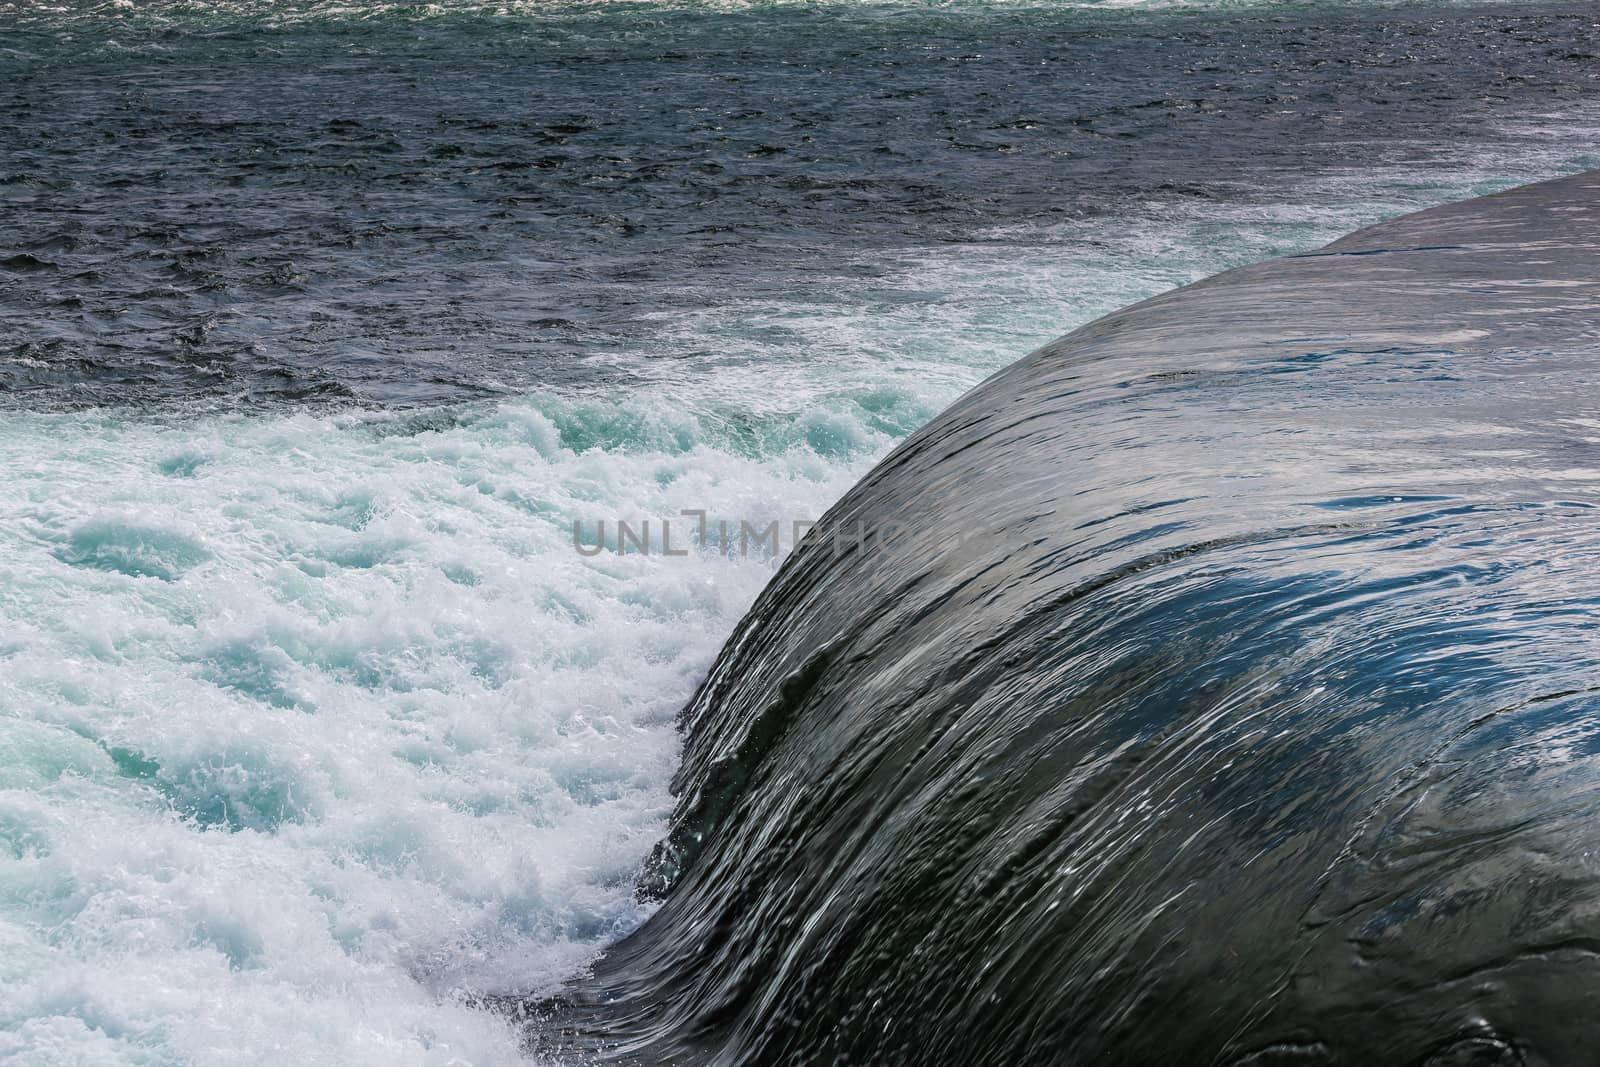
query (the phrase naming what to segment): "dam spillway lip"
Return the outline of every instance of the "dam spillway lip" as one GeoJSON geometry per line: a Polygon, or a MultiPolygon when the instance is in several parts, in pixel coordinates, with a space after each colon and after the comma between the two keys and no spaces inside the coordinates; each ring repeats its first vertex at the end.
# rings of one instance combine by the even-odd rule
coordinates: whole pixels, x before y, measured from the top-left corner
{"type": "Polygon", "coordinates": [[[991,377],[903,443],[828,512],[819,525],[895,517],[930,527],[987,521],[1011,535],[936,555],[836,554],[809,540],[788,559],[732,637],[682,716],[685,744],[672,829],[651,863],[663,904],[541,1023],[537,1040],[624,1063],[1567,1063],[1600,1036],[1600,839],[1600,692],[1591,609],[1600,599],[1600,533],[1591,514],[1600,480],[1600,420],[1588,405],[1600,380],[1600,171],[1423,211],[1359,231],[1315,252],[1232,270],[1090,323],[991,377]]]}

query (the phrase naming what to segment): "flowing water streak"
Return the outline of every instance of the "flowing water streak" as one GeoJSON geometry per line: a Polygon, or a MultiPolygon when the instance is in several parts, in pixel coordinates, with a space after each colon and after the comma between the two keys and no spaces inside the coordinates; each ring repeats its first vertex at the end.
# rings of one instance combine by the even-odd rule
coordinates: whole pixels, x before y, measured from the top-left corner
{"type": "Polygon", "coordinates": [[[1303,254],[1230,271],[1101,318],[992,376],[895,449],[824,517],[820,529],[879,531],[871,541],[815,536],[801,545],[741,622],[683,715],[686,743],[671,833],[647,869],[663,906],[540,1021],[540,1034],[613,1063],[1311,1064],[1522,1065],[1580,1062],[1596,1044],[1600,730],[1597,355],[1600,343],[1600,170],[1406,216],[1303,254]]]}

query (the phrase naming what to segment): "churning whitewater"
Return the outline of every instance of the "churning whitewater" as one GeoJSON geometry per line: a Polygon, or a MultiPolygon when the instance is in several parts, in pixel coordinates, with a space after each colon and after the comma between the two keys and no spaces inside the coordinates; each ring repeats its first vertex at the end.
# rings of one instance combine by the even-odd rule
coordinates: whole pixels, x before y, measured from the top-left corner
{"type": "MultiPolygon", "coordinates": [[[[980,381],[1070,328],[1179,285],[1270,256],[1305,252],[1357,227],[1429,206],[1598,165],[1592,65],[1600,40],[1587,7],[1179,5],[1175,8],[595,5],[68,3],[0,7],[0,906],[0,1061],[22,1064],[493,1064],[565,1057],[486,1004],[554,995],[656,911],[637,883],[669,826],[682,740],[673,723],[778,561],[697,544],[689,556],[578,550],[572,529],[700,512],[761,526],[817,519],[899,443],[980,381]]],[[[1091,443],[1102,465],[1143,432],[1133,422],[1091,443]]],[[[1310,378],[1284,375],[1284,403],[1317,406],[1310,378]]]]}

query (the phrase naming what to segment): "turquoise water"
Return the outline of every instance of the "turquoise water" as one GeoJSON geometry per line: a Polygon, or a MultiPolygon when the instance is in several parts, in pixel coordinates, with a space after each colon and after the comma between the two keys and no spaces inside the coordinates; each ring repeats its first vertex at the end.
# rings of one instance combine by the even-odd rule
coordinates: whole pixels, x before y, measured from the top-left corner
{"type": "Polygon", "coordinates": [[[671,721],[773,565],[702,545],[685,557],[576,551],[573,522],[657,519],[693,510],[759,524],[816,518],[898,440],[995,370],[1081,322],[1217,270],[1318,245],[1364,223],[1451,199],[1594,165],[1594,119],[1568,15],[1339,13],[1322,31],[1313,14],[1135,13],[766,11],[494,8],[495,21],[427,8],[325,5],[261,14],[212,5],[0,11],[9,117],[0,133],[0,194],[11,226],[0,285],[0,882],[0,1060],[19,1063],[508,1063],[524,1057],[514,1026],[474,1004],[486,994],[550,992],[645,916],[632,879],[663,828],[679,744],[671,721]],[[1461,41],[1496,41],[1492,73],[1462,57],[1458,86],[1416,85],[1389,116],[1381,100],[1408,77],[1376,25],[1420,17],[1442,70],[1461,41]],[[1079,49],[1095,80],[1073,104],[1074,71],[1023,86],[1018,73],[1057,48],[1079,49]],[[935,118],[896,131],[841,103],[854,96],[935,118]],[[1299,67],[1301,103],[1261,101],[1287,55],[1299,67]],[[1242,32],[1268,57],[1252,75],[1229,49],[1242,32]],[[494,162],[566,155],[560,166],[494,172],[494,162]],[[1195,134],[1209,95],[1226,137],[1195,134]],[[787,56],[803,67],[802,92],[783,88],[787,56]],[[717,131],[743,108],[760,128],[717,131]],[[1526,62],[1530,80],[1483,88],[1526,62]],[[874,138],[892,149],[855,174],[874,138]],[[1184,98],[1167,77],[1215,87],[1184,98]],[[1010,148],[962,149],[969,134],[1010,148]]]}

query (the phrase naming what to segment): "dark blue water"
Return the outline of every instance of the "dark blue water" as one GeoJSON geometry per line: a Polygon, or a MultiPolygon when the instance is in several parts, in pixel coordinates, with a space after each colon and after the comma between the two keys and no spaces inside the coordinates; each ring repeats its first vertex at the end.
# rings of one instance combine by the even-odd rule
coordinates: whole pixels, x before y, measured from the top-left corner
{"type": "Polygon", "coordinates": [[[1305,6],[1199,11],[798,6],[719,10],[625,7],[449,11],[304,5],[270,9],[167,3],[7,9],[0,58],[0,358],[5,402],[34,408],[208,398],[223,404],[322,400],[409,406],[512,393],[536,385],[627,381],[664,361],[698,362],[725,354],[662,325],[738,301],[828,302],[841,287],[872,285],[896,250],[956,244],[1008,228],[1039,229],[1253,199],[1321,175],[1399,167],[1430,185],[1532,114],[1587,106],[1594,94],[1600,35],[1586,7],[1472,8],[1305,6]]]}

